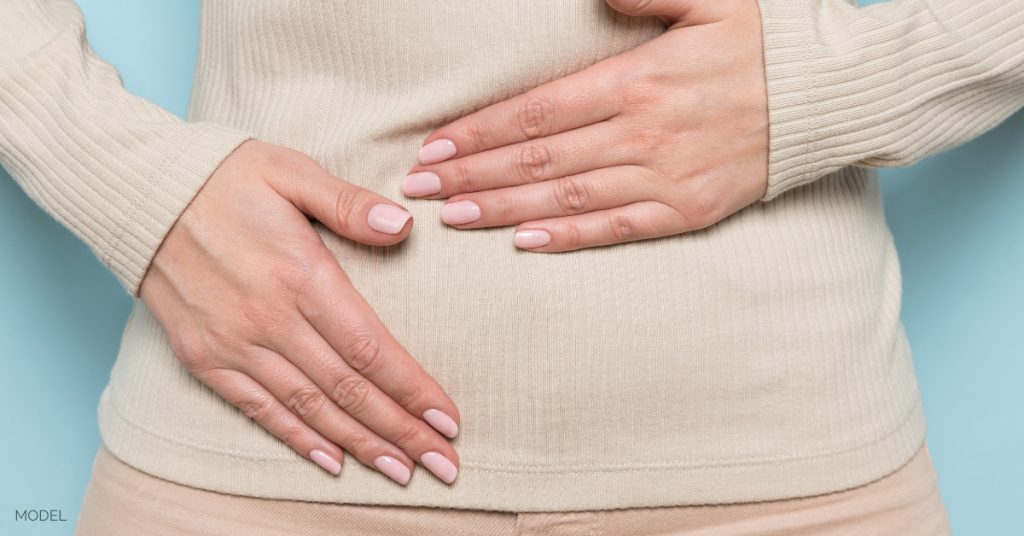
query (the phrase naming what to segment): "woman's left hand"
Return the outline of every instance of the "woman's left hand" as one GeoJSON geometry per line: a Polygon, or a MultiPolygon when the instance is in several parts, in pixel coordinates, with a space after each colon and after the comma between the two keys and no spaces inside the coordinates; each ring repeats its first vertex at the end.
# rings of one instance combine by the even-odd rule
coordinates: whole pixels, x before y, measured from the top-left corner
{"type": "Polygon", "coordinates": [[[768,122],[759,7],[755,0],[607,0],[612,7],[629,15],[661,17],[670,30],[632,50],[456,120],[429,135],[419,153],[420,165],[413,168],[401,187],[409,197],[449,198],[441,210],[442,221],[460,229],[516,225],[515,245],[532,251],[557,252],[671,235],[707,227],[762,198],[767,186],[768,122]]]}

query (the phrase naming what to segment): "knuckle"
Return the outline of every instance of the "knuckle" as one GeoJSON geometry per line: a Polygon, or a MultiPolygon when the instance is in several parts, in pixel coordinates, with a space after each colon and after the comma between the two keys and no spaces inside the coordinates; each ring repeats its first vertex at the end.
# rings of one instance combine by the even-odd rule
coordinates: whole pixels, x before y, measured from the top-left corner
{"type": "Polygon", "coordinates": [[[636,12],[640,12],[644,11],[651,6],[652,0],[628,0],[626,3],[632,11],[636,12]]]}
{"type": "Polygon", "coordinates": [[[485,145],[489,131],[476,122],[471,121],[463,127],[460,139],[465,140],[463,143],[467,144],[466,150],[473,152],[478,151],[480,147],[485,145]]]}
{"type": "Polygon", "coordinates": [[[582,241],[580,228],[577,223],[571,221],[566,222],[562,230],[563,242],[567,250],[568,249],[576,249],[580,247],[582,241]]]}
{"type": "Polygon", "coordinates": [[[240,325],[238,338],[235,347],[242,349],[244,354],[252,353],[253,346],[257,345],[262,341],[278,341],[285,340],[290,334],[294,333],[295,321],[281,316],[279,308],[263,303],[254,303],[252,307],[241,310],[239,321],[240,325]]]}
{"type": "Polygon", "coordinates": [[[492,221],[499,222],[509,222],[516,221],[521,218],[521,212],[520,205],[508,195],[501,193],[497,193],[499,194],[490,196],[488,205],[487,212],[492,221]]]}
{"type": "Polygon", "coordinates": [[[305,253],[305,260],[301,262],[292,264],[289,268],[288,279],[280,282],[287,294],[302,303],[316,303],[323,298],[324,289],[329,288],[338,274],[339,268],[337,261],[324,247],[305,253]]]}
{"type": "Polygon", "coordinates": [[[450,179],[453,192],[467,192],[474,191],[473,179],[469,170],[464,164],[453,164],[450,168],[450,172],[448,175],[450,179]]]}
{"type": "MultiPolygon", "coordinates": [[[[658,155],[658,149],[664,145],[670,145],[665,143],[665,134],[659,129],[651,128],[647,125],[629,125],[622,128],[623,134],[628,137],[630,143],[633,149],[640,151],[644,151],[639,154],[658,155]]],[[[676,146],[671,145],[674,150],[676,146]]]]}
{"type": "Polygon", "coordinates": [[[613,91],[623,107],[646,106],[654,102],[659,92],[655,77],[660,69],[649,58],[637,57],[630,62],[630,70],[621,73],[620,82],[615,85],[613,91]]]}
{"type": "Polygon", "coordinates": [[[608,221],[610,234],[617,242],[623,242],[635,239],[637,235],[637,230],[635,221],[627,215],[621,214],[615,214],[610,217],[608,221]]]}
{"type": "Polygon", "coordinates": [[[308,284],[311,274],[308,266],[298,263],[277,261],[269,263],[266,269],[266,276],[271,284],[290,293],[298,293],[302,288],[308,284]]]}
{"type": "Polygon", "coordinates": [[[632,14],[643,11],[651,4],[651,0],[608,0],[608,4],[615,10],[628,14],[632,14]]]}
{"type": "Polygon", "coordinates": [[[262,396],[241,400],[237,405],[242,412],[249,418],[261,423],[266,422],[270,415],[273,407],[272,399],[262,396]]]}
{"type": "Polygon", "coordinates": [[[567,177],[556,182],[555,200],[564,213],[575,214],[584,211],[589,203],[590,194],[588,189],[583,180],[573,177],[567,177]]]}
{"type": "Polygon", "coordinates": [[[173,341],[172,348],[179,361],[189,370],[195,370],[202,369],[205,363],[209,360],[210,352],[207,344],[204,338],[198,334],[194,333],[190,333],[179,337],[173,341]]]}
{"type": "Polygon", "coordinates": [[[636,180],[641,181],[646,181],[654,184],[660,191],[679,192],[684,194],[689,191],[686,172],[672,169],[664,169],[671,166],[657,166],[653,169],[650,169],[646,172],[641,172],[636,175],[636,180]]]}
{"type": "Polygon", "coordinates": [[[513,166],[517,173],[521,182],[524,183],[536,182],[544,179],[549,175],[552,162],[552,158],[550,150],[540,143],[527,143],[519,146],[515,151],[514,162],[513,166]]]}
{"type": "Polygon", "coordinates": [[[394,437],[394,443],[401,445],[414,445],[422,442],[425,434],[422,426],[413,422],[407,422],[400,425],[395,432],[394,437]]]}
{"type": "Polygon", "coordinates": [[[337,382],[332,390],[331,395],[332,400],[338,405],[349,412],[358,411],[360,407],[364,404],[369,395],[370,387],[366,380],[356,375],[349,375],[337,382]]]}
{"type": "Polygon", "coordinates": [[[554,105],[548,98],[536,95],[528,95],[516,113],[518,127],[527,140],[547,135],[550,132],[554,113],[554,105]]]}
{"type": "Polygon", "coordinates": [[[334,215],[336,228],[337,232],[346,233],[352,228],[353,217],[359,205],[361,191],[355,187],[341,185],[338,189],[335,199],[334,215]]]}
{"type": "MultiPolygon", "coordinates": [[[[623,84],[617,90],[617,99],[626,106],[634,107],[648,104],[647,103],[648,96],[651,94],[651,88],[645,83],[639,81],[629,84],[623,84]]],[[[644,129],[638,129],[639,132],[644,129]]]]}
{"type": "Polygon", "coordinates": [[[695,229],[709,226],[720,219],[722,204],[720,196],[713,190],[706,188],[699,188],[686,198],[685,211],[689,224],[695,229]]]}
{"type": "Polygon", "coordinates": [[[343,355],[352,368],[361,373],[372,373],[382,356],[382,351],[380,343],[376,338],[368,335],[356,335],[348,344],[343,355]]]}
{"type": "Polygon", "coordinates": [[[309,419],[315,416],[323,409],[325,402],[325,395],[317,388],[313,386],[305,386],[298,389],[288,397],[287,406],[295,413],[304,419],[309,419]]]}
{"type": "Polygon", "coordinates": [[[304,173],[312,162],[311,158],[299,151],[281,146],[270,146],[269,150],[262,151],[261,155],[263,159],[261,163],[263,167],[291,177],[298,176],[304,173]]]}

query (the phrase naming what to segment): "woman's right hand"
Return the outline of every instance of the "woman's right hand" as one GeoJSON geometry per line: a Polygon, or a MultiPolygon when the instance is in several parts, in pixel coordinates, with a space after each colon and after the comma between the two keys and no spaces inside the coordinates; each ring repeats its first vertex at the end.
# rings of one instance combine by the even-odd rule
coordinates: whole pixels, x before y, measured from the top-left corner
{"type": "Polygon", "coordinates": [[[143,280],[139,294],[168,335],[176,356],[192,374],[299,453],[334,474],[339,474],[344,449],[366,465],[405,485],[417,460],[444,482],[454,481],[459,463],[457,453],[443,436],[454,437],[458,430],[459,412],[444,391],[400,345],[353,286],[306,217],[312,217],[343,237],[368,245],[390,245],[404,240],[412,226],[411,215],[390,200],[336,178],[309,157],[289,149],[254,140],[241,144],[218,168],[166,236],[143,280]]]}

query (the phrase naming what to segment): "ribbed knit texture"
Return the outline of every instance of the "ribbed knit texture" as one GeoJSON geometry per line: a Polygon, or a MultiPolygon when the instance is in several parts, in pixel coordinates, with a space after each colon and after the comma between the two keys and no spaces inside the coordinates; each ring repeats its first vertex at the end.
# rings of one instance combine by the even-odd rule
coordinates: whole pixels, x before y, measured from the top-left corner
{"type": "Polygon", "coordinates": [[[770,183],[764,201],[846,166],[884,167],[909,165],[927,156],[965,142],[995,126],[1024,105],[1024,1],[917,0],[891,1],[858,9],[839,0],[817,1],[761,1],[771,123],[770,183]]]}
{"type": "Polygon", "coordinates": [[[906,163],[968,139],[1020,107],[1024,27],[1022,1],[905,2],[861,11],[837,2],[763,2],[771,138],[769,202],[759,202],[705,230],[662,239],[554,255],[536,255],[512,247],[512,228],[460,231],[439,222],[437,201],[401,199],[398,186],[427,133],[450,120],[629,49],[663,32],[660,22],[617,15],[598,0],[437,2],[430,0],[347,2],[209,0],[204,3],[202,38],[190,123],[183,123],[124,93],[112,71],[81,50],[81,22],[72,6],[19,0],[3,14],[0,140],[3,162],[39,202],[82,235],[132,288],[162,234],[222,157],[247,134],[302,150],[345,179],[401,201],[416,217],[412,237],[397,247],[372,247],[351,243],[318,226],[321,237],[387,326],[458,403],[464,422],[455,444],[463,460],[459,479],[449,487],[419,468],[406,488],[349,457],[340,477],[334,478],[303,459],[196,380],[175,359],[164,333],[141,301],[136,300],[99,414],[103,441],[117,457],[144,471],[183,484],[229,493],[304,500],[530,511],[598,509],[771,500],[830,492],[870,482],[899,468],[920,446],[926,429],[911,356],[900,318],[900,266],[884,216],[875,166],[906,163]]]}
{"type": "Polygon", "coordinates": [[[87,243],[130,293],[135,295],[151,259],[168,230],[218,164],[249,135],[219,124],[186,123],[164,110],[125,91],[115,70],[95,56],[84,40],[82,15],[74,3],[43,0],[5,0],[0,8],[0,162],[35,201],[87,243]]]}

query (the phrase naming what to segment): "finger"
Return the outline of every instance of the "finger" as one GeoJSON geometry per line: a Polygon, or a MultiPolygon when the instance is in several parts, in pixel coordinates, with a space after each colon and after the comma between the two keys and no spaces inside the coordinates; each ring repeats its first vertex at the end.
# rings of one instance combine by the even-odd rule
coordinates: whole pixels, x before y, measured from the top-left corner
{"type": "Polygon", "coordinates": [[[620,82],[617,71],[617,63],[610,59],[598,63],[578,72],[536,88],[463,117],[428,135],[419,153],[420,164],[433,164],[455,156],[461,157],[481,151],[550,135],[606,120],[617,113],[619,104],[614,90],[620,82]]]}
{"type": "Polygon", "coordinates": [[[677,23],[681,25],[690,25],[705,24],[721,20],[722,10],[717,4],[721,3],[725,4],[730,2],[713,2],[690,0],[607,0],[608,5],[617,11],[633,16],[655,16],[661,18],[664,23],[671,25],[677,23]]]}
{"type": "MultiPolygon", "coordinates": [[[[242,370],[263,386],[292,413],[309,426],[354,455],[361,462],[368,467],[375,467],[387,476],[403,485],[408,482],[414,462],[399,448],[378,435],[333,403],[323,391],[288,359],[269,349],[263,348],[261,354],[246,362],[242,370]]],[[[348,383],[354,389],[360,388],[354,383],[348,383]]]]}
{"type": "Polygon", "coordinates": [[[559,218],[526,223],[519,227],[514,238],[517,247],[540,252],[560,252],[660,237],[678,234],[687,230],[679,213],[675,209],[657,201],[642,201],[611,209],[559,218]]]}
{"type": "Polygon", "coordinates": [[[279,176],[272,179],[272,184],[279,193],[294,204],[299,210],[312,217],[339,235],[364,244],[373,245],[391,245],[404,240],[412,228],[412,215],[401,206],[375,193],[342,180],[328,172],[311,160],[309,164],[299,166],[293,174],[279,176]]]}
{"type": "MultiPolygon", "coordinates": [[[[320,389],[346,413],[383,438],[397,446],[415,460],[420,460],[429,453],[433,456],[439,455],[451,461],[454,468],[458,467],[458,457],[456,452],[444,437],[422,419],[411,414],[366,378],[352,369],[310,325],[306,324],[304,328],[295,329],[290,340],[284,343],[290,346],[287,354],[293,363],[318,385],[320,389]]],[[[450,472],[436,475],[449,482],[454,479],[450,472]]]]}
{"type": "Polygon", "coordinates": [[[450,198],[441,209],[442,221],[457,228],[464,229],[512,225],[541,219],[561,217],[617,207],[651,198],[656,193],[647,179],[645,168],[637,166],[617,166],[587,172],[538,183],[460,195],[450,198]],[[472,221],[465,221],[470,217],[478,217],[472,221]]]}
{"type": "Polygon", "coordinates": [[[670,17],[674,19],[680,19],[698,3],[687,0],[607,0],[607,4],[615,10],[631,16],[663,16],[670,17]]]}
{"type": "MultiPolygon", "coordinates": [[[[363,297],[354,289],[342,269],[319,271],[319,279],[306,286],[313,291],[303,293],[298,299],[299,309],[308,321],[352,369],[367,379],[412,415],[422,418],[435,429],[449,437],[453,437],[459,432],[460,420],[458,409],[440,386],[404,348],[395,340],[363,297]]],[[[459,458],[453,450],[443,450],[444,454],[430,455],[430,461],[420,460],[430,470],[444,480],[454,480],[459,458]]]]}
{"type": "Polygon", "coordinates": [[[628,162],[636,155],[623,140],[620,127],[606,121],[539,139],[497,148],[431,166],[417,166],[403,183],[403,192],[412,197],[442,198],[465,192],[473,192],[537,182],[628,162]],[[427,191],[418,187],[425,179],[423,174],[432,174],[431,180],[439,189],[435,194],[415,195],[427,191]]]}
{"type": "Polygon", "coordinates": [[[344,455],[339,447],[317,432],[287,409],[281,402],[249,376],[241,372],[223,368],[218,368],[194,373],[197,378],[273,435],[281,440],[294,450],[334,475],[339,475],[344,455]]]}
{"type": "Polygon", "coordinates": [[[316,330],[353,369],[365,377],[396,401],[411,414],[422,417],[444,435],[454,437],[458,432],[460,417],[456,406],[441,387],[393,337],[367,302],[352,286],[344,272],[339,270],[324,270],[319,275],[320,279],[307,286],[313,290],[299,297],[299,308],[303,315],[316,330]],[[426,416],[429,410],[437,410],[426,416]]]}

